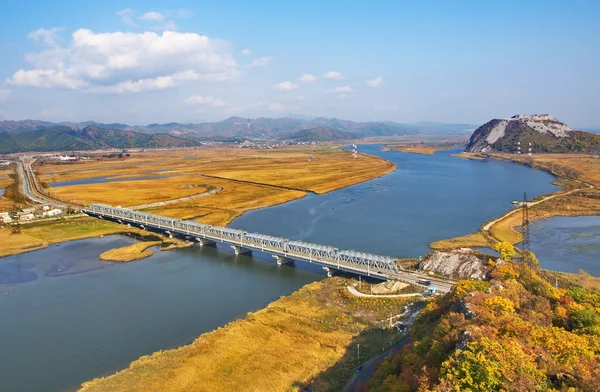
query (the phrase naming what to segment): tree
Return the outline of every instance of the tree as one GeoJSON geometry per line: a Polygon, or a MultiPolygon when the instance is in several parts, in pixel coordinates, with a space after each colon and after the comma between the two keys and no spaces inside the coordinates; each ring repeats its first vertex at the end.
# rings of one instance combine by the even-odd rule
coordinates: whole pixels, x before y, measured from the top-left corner
{"type": "Polygon", "coordinates": [[[506,261],[510,261],[515,257],[516,253],[514,246],[509,242],[499,242],[494,245],[494,250],[498,252],[503,260],[506,261]]]}

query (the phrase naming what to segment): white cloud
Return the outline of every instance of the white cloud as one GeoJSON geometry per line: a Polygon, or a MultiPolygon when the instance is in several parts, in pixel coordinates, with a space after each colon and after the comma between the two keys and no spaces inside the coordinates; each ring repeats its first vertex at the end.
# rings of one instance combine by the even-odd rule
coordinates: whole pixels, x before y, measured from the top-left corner
{"type": "Polygon", "coordinates": [[[266,57],[261,57],[256,59],[248,66],[249,68],[264,67],[268,66],[271,59],[271,57],[268,57],[264,56],[266,57]]]}
{"type": "Polygon", "coordinates": [[[222,81],[234,79],[240,75],[230,46],[227,42],[192,33],[181,33],[169,31],[159,34],[151,32],[139,33],[95,33],[87,29],[79,29],[73,33],[70,47],[56,47],[29,55],[26,59],[35,67],[29,70],[21,69],[5,81],[11,85],[82,90],[93,92],[137,92],[153,89],[162,89],[176,86],[189,81],[222,81]]]}
{"type": "Polygon", "coordinates": [[[158,12],[153,11],[149,11],[139,16],[139,19],[142,20],[152,21],[161,22],[165,19],[164,15],[158,12]]]}
{"type": "Polygon", "coordinates": [[[0,102],[6,101],[9,97],[11,93],[11,91],[7,89],[1,89],[0,87],[0,102]]]}
{"type": "Polygon", "coordinates": [[[245,56],[249,56],[251,53],[252,52],[248,49],[246,48],[242,50],[241,53],[241,54],[245,56]]]}
{"type": "Polygon", "coordinates": [[[381,76],[375,78],[374,79],[368,80],[365,83],[369,86],[375,88],[376,88],[380,87],[383,83],[383,77],[381,76]]]}
{"type": "Polygon", "coordinates": [[[127,8],[117,12],[116,15],[120,16],[123,23],[127,24],[128,25],[135,26],[135,22],[132,20],[132,16],[135,12],[131,9],[127,8]]]}
{"type": "Polygon", "coordinates": [[[184,9],[180,9],[178,10],[177,10],[176,14],[178,18],[191,18],[194,14],[194,12],[190,10],[184,9]]]}
{"type": "Polygon", "coordinates": [[[345,94],[354,92],[354,89],[350,86],[343,86],[330,90],[330,93],[337,94],[345,94]]]}
{"type": "Polygon", "coordinates": [[[57,27],[48,29],[40,28],[38,30],[32,31],[28,33],[27,37],[37,42],[41,42],[48,46],[55,46],[58,42],[58,36],[57,38],[58,32],[63,29],[57,27]]]}
{"type": "Polygon", "coordinates": [[[298,88],[298,85],[290,81],[284,81],[273,86],[274,89],[280,91],[289,91],[298,88]]]}
{"type": "Polygon", "coordinates": [[[177,25],[173,20],[169,20],[161,26],[159,26],[158,30],[165,31],[175,31],[178,29],[177,25]]]}
{"type": "Polygon", "coordinates": [[[225,106],[227,106],[225,102],[219,99],[209,96],[190,95],[185,101],[186,103],[191,104],[210,105],[218,107],[225,106]]]}
{"type": "Polygon", "coordinates": [[[330,71],[323,74],[323,76],[324,78],[329,79],[340,80],[344,78],[342,74],[336,71],[330,71]]]}
{"type": "Polygon", "coordinates": [[[299,79],[299,80],[301,83],[310,84],[315,82],[317,78],[314,75],[310,74],[303,74],[299,79]]]}

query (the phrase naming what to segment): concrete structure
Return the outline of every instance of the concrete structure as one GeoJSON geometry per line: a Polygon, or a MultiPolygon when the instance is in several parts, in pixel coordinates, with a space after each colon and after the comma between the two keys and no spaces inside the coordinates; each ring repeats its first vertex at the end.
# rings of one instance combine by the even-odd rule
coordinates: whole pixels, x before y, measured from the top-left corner
{"type": "MultiPolygon", "coordinates": [[[[384,280],[398,280],[413,284],[420,285],[426,288],[431,284],[423,285],[418,282],[426,276],[412,272],[400,270],[396,265],[396,258],[348,250],[340,250],[334,247],[299,241],[293,241],[283,238],[229,228],[209,225],[150,214],[119,207],[114,207],[98,204],[93,204],[81,210],[89,216],[112,220],[122,224],[135,225],[144,229],[154,229],[172,236],[178,236],[188,239],[194,238],[202,247],[219,242],[230,245],[234,250],[236,254],[246,253],[257,250],[269,253],[278,259],[278,264],[286,263],[292,260],[299,260],[319,264],[327,271],[329,276],[341,271],[372,277],[384,280]]],[[[439,291],[449,291],[454,283],[451,279],[435,278],[427,278],[435,281],[439,291]]]]}
{"type": "Polygon", "coordinates": [[[7,212],[4,212],[0,213],[0,221],[2,221],[4,223],[10,223],[13,221],[10,215],[11,214],[7,212]]]}
{"type": "Polygon", "coordinates": [[[45,211],[43,214],[43,216],[53,217],[59,215],[63,213],[63,210],[59,209],[51,209],[53,210],[45,211]]]}
{"type": "Polygon", "coordinates": [[[29,221],[34,220],[34,214],[32,213],[28,213],[30,214],[23,214],[19,216],[19,221],[29,221]]]}

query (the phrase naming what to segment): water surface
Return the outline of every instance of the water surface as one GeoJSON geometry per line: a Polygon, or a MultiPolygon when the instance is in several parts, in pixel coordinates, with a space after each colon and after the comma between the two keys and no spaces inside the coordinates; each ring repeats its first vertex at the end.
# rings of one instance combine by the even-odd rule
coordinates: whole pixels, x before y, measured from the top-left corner
{"type": "Polygon", "coordinates": [[[276,263],[246,256],[238,256],[212,248],[193,248],[159,252],[150,258],[129,263],[112,263],[100,261],[98,255],[109,249],[133,243],[133,239],[122,236],[109,236],[104,238],[74,241],[34,252],[0,259],[0,391],[53,391],[72,390],[84,381],[119,370],[141,356],[187,343],[194,338],[264,306],[283,295],[288,295],[307,283],[324,277],[313,272],[290,266],[277,267],[276,263]]]}
{"type": "Polygon", "coordinates": [[[509,162],[495,160],[475,161],[448,156],[462,150],[458,149],[439,151],[432,156],[391,151],[383,152],[380,145],[360,145],[359,151],[379,156],[396,164],[398,169],[386,176],[323,195],[311,195],[285,204],[247,212],[232,223],[231,227],[335,246],[341,248],[405,257],[418,257],[430,252],[428,244],[436,240],[474,233],[487,220],[493,219],[512,208],[511,200],[522,200],[524,191],[531,198],[560,189],[551,184],[555,177],[547,173],[509,162]]]}
{"type": "Polygon", "coordinates": [[[583,216],[579,217],[556,217],[536,222],[531,224],[531,249],[537,256],[542,268],[553,270],[569,272],[577,272],[581,269],[594,276],[600,276],[600,216],[583,216]]]}

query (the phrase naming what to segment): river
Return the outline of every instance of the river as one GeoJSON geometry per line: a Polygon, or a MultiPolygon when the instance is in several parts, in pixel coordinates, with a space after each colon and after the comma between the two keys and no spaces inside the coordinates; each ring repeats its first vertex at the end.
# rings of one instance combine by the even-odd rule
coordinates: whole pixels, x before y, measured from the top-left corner
{"type": "MultiPolygon", "coordinates": [[[[277,266],[268,255],[235,256],[228,250],[190,248],[164,252],[156,251],[153,257],[125,264],[98,261],[98,255],[108,249],[131,243],[135,240],[121,235],[66,243],[23,255],[0,258],[0,381],[3,391],[52,391],[73,390],[83,381],[114,372],[140,356],[186,343],[203,333],[214,329],[259,308],[283,295],[289,294],[305,284],[323,277],[313,265],[277,266]]],[[[469,161],[448,156],[452,151],[440,151],[433,156],[381,151],[380,146],[368,145],[358,149],[394,161],[398,170],[383,177],[324,195],[313,195],[288,203],[246,213],[232,223],[233,227],[365,251],[398,256],[417,256],[427,254],[427,244],[435,240],[473,232],[487,219],[497,217],[526,191],[532,197],[558,189],[550,183],[554,178],[546,173],[503,161],[469,161]]]]}

